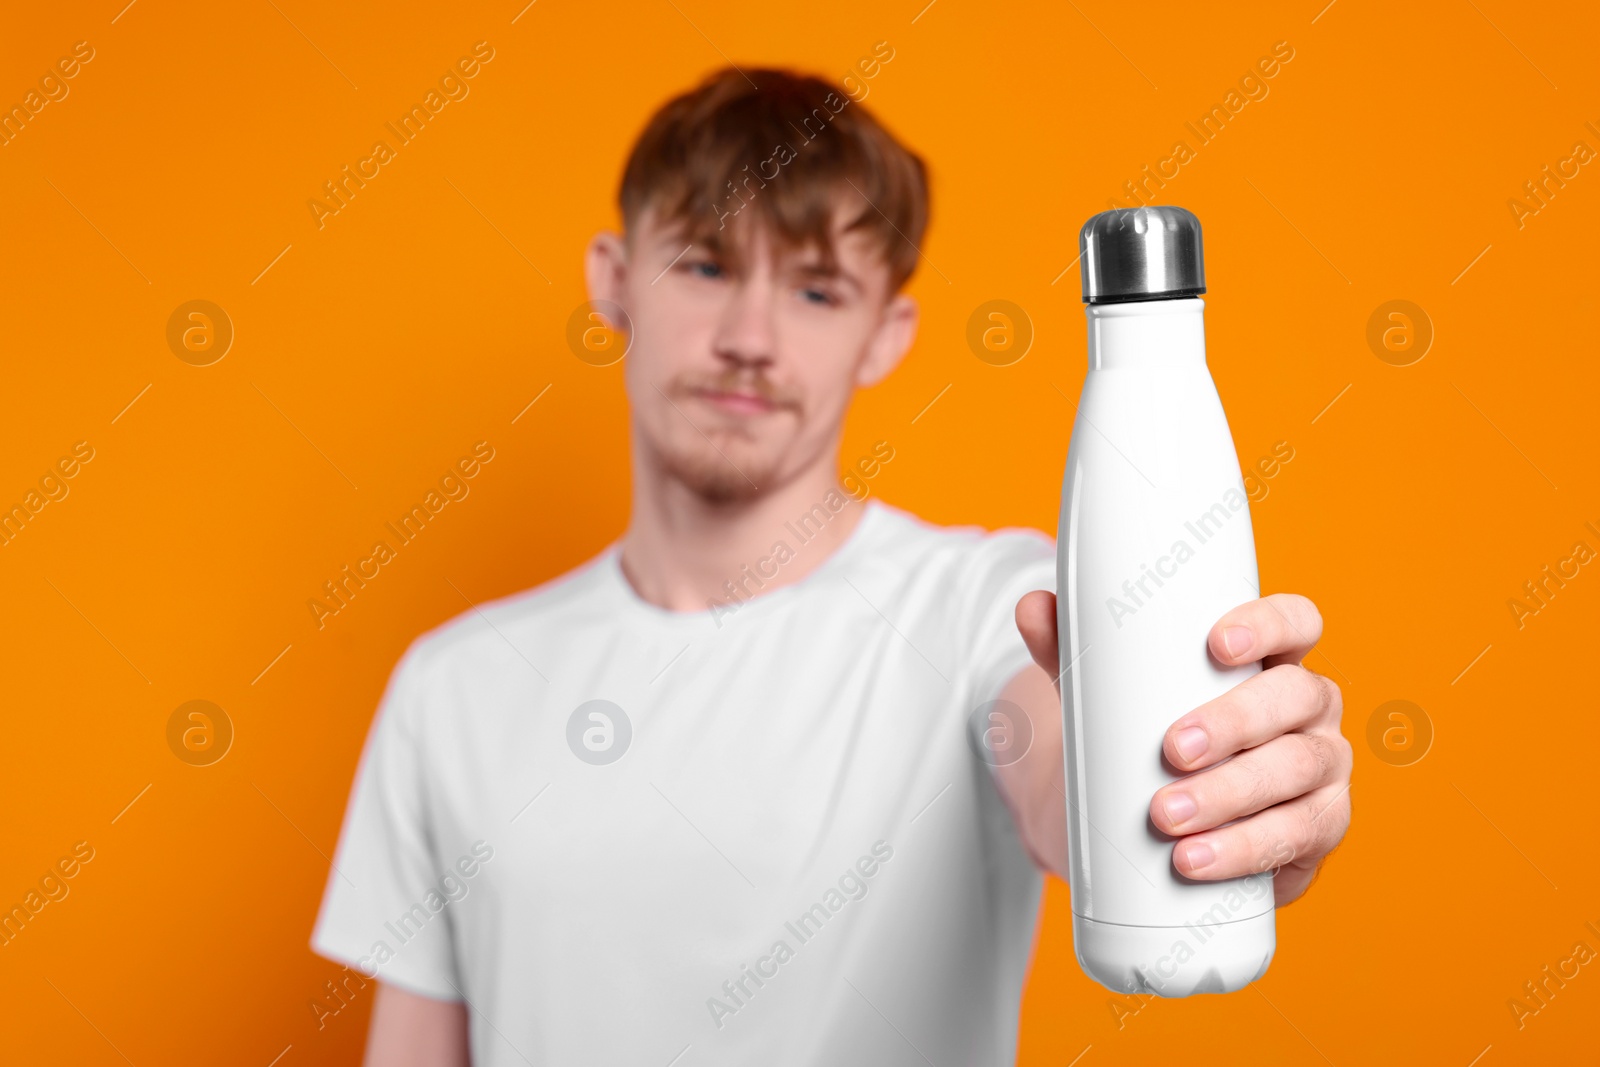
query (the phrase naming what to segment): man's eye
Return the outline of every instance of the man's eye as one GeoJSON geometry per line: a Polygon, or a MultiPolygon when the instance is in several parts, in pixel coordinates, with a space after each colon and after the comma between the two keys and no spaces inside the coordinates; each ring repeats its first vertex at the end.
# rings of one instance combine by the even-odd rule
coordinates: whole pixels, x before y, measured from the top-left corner
{"type": "Polygon", "coordinates": [[[713,261],[705,260],[691,262],[684,265],[684,269],[694,276],[706,278],[716,278],[721,277],[723,272],[721,265],[713,261]]]}
{"type": "Polygon", "coordinates": [[[806,302],[821,306],[830,306],[837,302],[835,298],[825,290],[814,288],[806,288],[801,291],[801,296],[806,302]]]}

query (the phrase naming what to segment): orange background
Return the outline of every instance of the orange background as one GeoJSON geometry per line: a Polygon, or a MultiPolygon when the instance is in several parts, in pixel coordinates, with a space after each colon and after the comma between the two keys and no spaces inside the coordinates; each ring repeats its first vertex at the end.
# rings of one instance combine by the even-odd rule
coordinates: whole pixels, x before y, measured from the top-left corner
{"type": "Polygon", "coordinates": [[[1022,1016],[1021,1063],[1504,1063],[1593,1062],[1600,965],[1587,965],[1520,1028],[1506,1003],[1583,941],[1600,951],[1600,882],[1591,801],[1600,566],[1588,565],[1520,629],[1506,602],[1600,526],[1594,315],[1600,175],[1590,163],[1520,228],[1506,202],[1581,140],[1600,150],[1593,7],[1508,4],[1183,5],[1161,15],[1097,0],[1062,6],[924,2],[781,5],[677,0],[629,4],[339,5],[290,0],[221,5],[112,0],[9,12],[0,42],[0,101],[18,101],[80,39],[96,54],[0,155],[4,417],[0,419],[0,503],[18,502],[78,440],[96,455],[0,554],[6,659],[1,904],[18,900],[81,839],[96,855],[0,956],[4,1060],[88,1064],[350,1064],[360,1056],[371,993],[317,1029],[308,1002],[338,970],[306,947],[356,760],[386,675],[409,639],[475,603],[540,583],[584,561],[622,531],[627,515],[626,420],[619,366],[592,368],[566,348],[585,239],[614,220],[612,195],[629,142],[653,107],[722,62],[799,65],[840,79],[881,40],[894,47],[865,102],[932,164],[935,218],[913,286],[926,318],[911,359],[855,406],[842,452],[848,460],[885,438],[897,449],[873,491],[934,521],[1055,528],[1059,481],[1085,362],[1075,234],[1145,164],[1153,164],[1279,40],[1296,55],[1160,195],[1197,212],[1206,227],[1210,360],[1245,465],[1287,440],[1296,452],[1253,506],[1264,588],[1308,593],[1326,615],[1327,635],[1307,663],[1341,683],[1355,756],[1353,829],[1307,898],[1279,913],[1279,956],[1255,989],[1117,1013],[1073,961],[1067,889],[1052,879],[1022,1016]],[[305,604],[480,439],[498,452],[459,501],[320,632],[305,604]],[[469,88],[320,231],[306,204],[481,39],[496,50],[469,88]],[[237,729],[231,751],[208,768],[180,763],[165,741],[168,716],[192,698],[218,703],[237,729]],[[1025,307],[1037,334],[1025,359],[997,369],[966,348],[967,316],[996,297],[1025,307]],[[1437,332],[1426,358],[1403,368],[1380,361],[1365,341],[1373,309],[1397,297],[1422,306],[1437,332]],[[237,337],[220,363],[188,366],[166,346],[168,315],[196,297],[225,308],[237,337]],[[1365,740],[1368,717],[1393,698],[1419,704],[1437,735],[1420,763],[1392,767],[1365,740]]]}

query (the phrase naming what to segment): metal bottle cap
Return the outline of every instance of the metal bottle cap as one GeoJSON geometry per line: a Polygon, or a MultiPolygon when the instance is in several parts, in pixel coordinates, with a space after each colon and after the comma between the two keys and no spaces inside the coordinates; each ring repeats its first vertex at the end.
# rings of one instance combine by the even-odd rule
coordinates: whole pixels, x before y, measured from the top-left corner
{"type": "Polygon", "coordinates": [[[1080,230],[1080,260],[1084,302],[1094,304],[1194,297],[1205,292],[1200,221],[1191,211],[1175,206],[1149,206],[1108,211],[1092,216],[1080,230]]]}

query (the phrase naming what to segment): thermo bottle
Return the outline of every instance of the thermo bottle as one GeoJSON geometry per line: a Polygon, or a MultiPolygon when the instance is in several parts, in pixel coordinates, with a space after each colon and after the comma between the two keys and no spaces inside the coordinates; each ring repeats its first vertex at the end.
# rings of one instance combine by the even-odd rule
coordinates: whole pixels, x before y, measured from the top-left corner
{"type": "Polygon", "coordinates": [[[1187,879],[1172,865],[1175,839],[1157,830],[1148,813],[1156,790],[1182,776],[1162,755],[1163,733],[1177,718],[1259,672],[1260,664],[1223,668],[1208,653],[1207,633],[1226,611],[1260,595],[1251,519],[1237,455],[1206,359],[1201,294],[1205,292],[1200,223],[1185,209],[1162,206],[1109,211],[1090,218],[1079,235],[1088,331],[1088,368],[1067,456],[1058,537],[1058,606],[1071,888],[1076,952],[1083,971],[1113,991],[1175,997],[1237,990],[1263,975],[1276,948],[1272,870],[1218,882],[1187,879]]]}

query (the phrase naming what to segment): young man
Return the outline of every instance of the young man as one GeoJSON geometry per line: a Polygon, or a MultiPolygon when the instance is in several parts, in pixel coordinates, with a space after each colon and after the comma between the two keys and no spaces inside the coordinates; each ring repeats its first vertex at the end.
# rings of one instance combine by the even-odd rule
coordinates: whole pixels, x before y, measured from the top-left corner
{"type": "MultiPolygon", "coordinates": [[[[890,439],[863,457],[838,455],[841,426],[854,391],[889,375],[913,341],[918,309],[900,290],[914,268],[928,212],[925,168],[857,103],[822,81],[779,72],[727,70],[663,107],[637,141],[619,192],[625,235],[596,235],[585,259],[590,297],[624,308],[633,335],[624,370],[632,424],[632,516],[624,536],[588,563],[551,583],[467,613],[414,642],[395,670],[362,759],[312,946],[378,982],[367,1064],[989,1064],[1011,1063],[1044,870],[1066,875],[1053,543],[1040,533],[936,527],[867,496],[862,480],[895,455],[890,439]],[[1023,757],[999,759],[973,741],[975,712],[1000,697],[1024,709],[1033,738],[1023,757]]],[[[1151,798],[1152,821],[1175,838],[1175,868],[1202,881],[1274,867],[1277,904],[1299,897],[1348,824],[1351,748],[1341,735],[1338,687],[1298,665],[1320,633],[1321,618],[1305,598],[1278,594],[1230,610],[1209,634],[1211,653],[1225,665],[1264,660],[1267,670],[1199,709],[1175,708],[1163,754],[1188,776],[1151,798]]]]}

